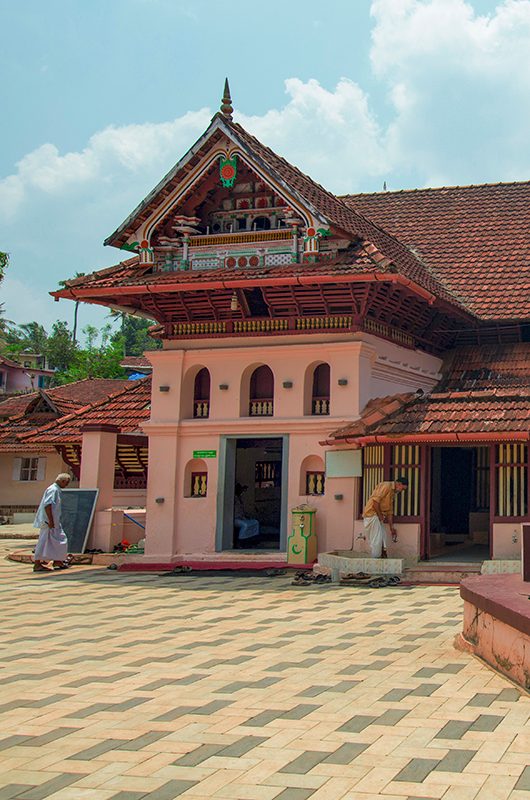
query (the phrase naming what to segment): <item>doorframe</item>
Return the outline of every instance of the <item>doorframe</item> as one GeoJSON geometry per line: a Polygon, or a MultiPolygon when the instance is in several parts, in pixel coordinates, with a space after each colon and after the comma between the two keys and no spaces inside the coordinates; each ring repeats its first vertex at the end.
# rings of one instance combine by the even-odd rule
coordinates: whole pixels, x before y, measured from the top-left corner
{"type": "Polygon", "coordinates": [[[280,537],[278,552],[286,552],[287,546],[288,520],[288,498],[289,434],[276,435],[268,433],[257,434],[251,433],[245,433],[236,435],[220,435],[220,442],[219,471],[218,475],[215,547],[216,552],[220,552],[233,549],[233,530],[236,452],[238,440],[247,439],[280,439],[282,443],[282,467],[281,490],[280,519],[280,537]],[[230,545],[226,542],[230,531],[230,545]]]}

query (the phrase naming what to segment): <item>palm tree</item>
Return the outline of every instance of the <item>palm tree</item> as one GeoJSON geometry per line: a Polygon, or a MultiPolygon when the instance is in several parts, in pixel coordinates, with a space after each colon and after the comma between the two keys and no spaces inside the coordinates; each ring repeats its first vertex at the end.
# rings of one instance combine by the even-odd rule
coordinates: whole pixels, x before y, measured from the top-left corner
{"type": "MultiPolygon", "coordinates": [[[[74,309],[74,317],[72,335],[72,339],[75,345],[77,334],[78,316],[79,300],[75,300],[74,309]]],[[[64,288],[65,287],[67,288],[68,284],[72,279],[65,280],[59,281],[59,285],[64,288]]],[[[85,272],[76,272],[73,279],[85,276],[85,272]]]]}

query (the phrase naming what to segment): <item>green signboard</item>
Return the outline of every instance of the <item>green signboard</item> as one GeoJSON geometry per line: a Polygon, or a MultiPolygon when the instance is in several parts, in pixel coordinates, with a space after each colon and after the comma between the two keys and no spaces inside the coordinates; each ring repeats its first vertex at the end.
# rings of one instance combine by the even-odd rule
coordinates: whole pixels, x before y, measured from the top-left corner
{"type": "Polygon", "coordinates": [[[217,458],[217,450],[193,450],[193,458],[217,458]]]}

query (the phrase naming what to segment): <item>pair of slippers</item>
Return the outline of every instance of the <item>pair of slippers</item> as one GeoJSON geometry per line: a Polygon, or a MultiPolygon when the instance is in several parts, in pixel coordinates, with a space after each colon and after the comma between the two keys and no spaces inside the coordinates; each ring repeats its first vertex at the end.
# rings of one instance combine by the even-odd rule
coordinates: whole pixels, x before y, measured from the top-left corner
{"type": "Polygon", "coordinates": [[[331,583],[331,577],[328,575],[318,574],[308,571],[299,571],[291,583],[291,585],[302,586],[310,586],[331,583]]]}
{"type": "Polygon", "coordinates": [[[347,585],[358,586],[367,586],[370,588],[381,588],[389,586],[398,585],[402,580],[396,575],[376,575],[359,572],[357,573],[353,573],[342,576],[340,580],[340,585],[347,586],[347,585]]]}

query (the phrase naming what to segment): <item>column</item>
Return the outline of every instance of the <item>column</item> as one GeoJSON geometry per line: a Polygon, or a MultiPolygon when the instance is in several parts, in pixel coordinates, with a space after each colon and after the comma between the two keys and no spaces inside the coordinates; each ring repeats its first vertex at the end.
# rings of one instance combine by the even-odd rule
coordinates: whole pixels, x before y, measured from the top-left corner
{"type": "Polygon", "coordinates": [[[82,443],[81,466],[79,488],[99,489],[95,515],[89,540],[89,547],[101,549],[106,552],[111,552],[114,545],[122,539],[123,517],[122,512],[112,512],[114,485],[116,450],[118,427],[110,424],[94,424],[85,426],[82,430],[83,437],[82,443]]]}

